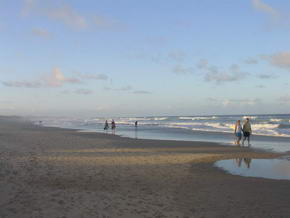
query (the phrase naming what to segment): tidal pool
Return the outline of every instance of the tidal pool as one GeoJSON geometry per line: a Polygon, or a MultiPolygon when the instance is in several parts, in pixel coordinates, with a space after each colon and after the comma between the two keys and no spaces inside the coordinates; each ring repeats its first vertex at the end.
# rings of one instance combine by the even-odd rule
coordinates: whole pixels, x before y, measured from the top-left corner
{"type": "Polygon", "coordinates": [[[222,169],[229,173],[234,175],[238,175],[248,177],[256,177],[272,179],[281,180],[290,180],[290,157],[285,157],[277,159],[259,159],[243,158],[239,158],[227,160],[222,160],[215,162],[214,166],[222,169]]]}

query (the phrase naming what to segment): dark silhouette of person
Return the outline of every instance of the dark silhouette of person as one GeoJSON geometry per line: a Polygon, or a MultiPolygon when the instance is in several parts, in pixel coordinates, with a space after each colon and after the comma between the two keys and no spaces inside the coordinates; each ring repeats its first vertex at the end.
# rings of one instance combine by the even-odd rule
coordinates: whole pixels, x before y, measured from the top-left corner
{"type": "Polygon", "coordinates": [[[108,130],[109,129],[109,125],[107,120],[105,121],[104,130],[108,130]]]}
{"type": "Polygon", "coordinates": [[[116,125],[115,121],[113,120],[112,119],[111,126],[112,132],[115,133],[116,125]]]}

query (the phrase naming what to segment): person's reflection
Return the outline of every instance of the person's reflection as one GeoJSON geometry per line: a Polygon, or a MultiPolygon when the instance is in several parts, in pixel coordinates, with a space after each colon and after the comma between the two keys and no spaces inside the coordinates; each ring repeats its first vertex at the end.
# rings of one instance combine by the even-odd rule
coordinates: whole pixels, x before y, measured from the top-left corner
{"type": "Polygon", "coordinates": [[[138,131],[136,127],[135,130],[135,139],[138,139],[138,131]]]}
{"type": "Polygon", "coordinates": [[[138,139],[138,121],[135,121],[135,139],[138,139]]]}
{"type": "Polygon", "coordinates": [[[249,167],[250,169],[251,160],[253,159],[249,158],[244,158],[244,162],[248,169],[249,167]]]}
{"type": "Polygon", "coordinates": [[[247,168],[250,168],[251,160],[253,159],[249,158],[236,158],[235,161],[237,166],[240,167],[241,167],[242,163],[243,161],[247,168]]]}
{"type": "Polygon", "coordinates": [[[242,162],[242,158],[236,158],[235,160],[238,167],[240,167],[242,162]]]}

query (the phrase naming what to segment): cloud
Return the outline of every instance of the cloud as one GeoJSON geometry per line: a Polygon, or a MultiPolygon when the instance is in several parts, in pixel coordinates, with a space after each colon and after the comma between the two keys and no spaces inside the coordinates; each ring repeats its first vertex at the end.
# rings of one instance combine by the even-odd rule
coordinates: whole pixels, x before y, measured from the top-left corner
{"type": "Polygon", "coordinates": [[[93,94],[93,91],[89,89],[79,89],[75,90],[63,90],[59,93],[64,94],[73,94],[84,95],[88,95],[93,94]]]}
{"type": "Polygon", "coordinates": [[[197,67],[200,69],[207,69],[208,67],[208,60],[204,59],[202,59],[198,62],[197,67]]]}
{"type": "Polygon", "coordinates": [[[50,5],[46,7],[43,7],[44,4],[38,0],[24,0],[24,2],[23,15],[27,16],[30,15],[34,15],[46,17],[52,20],[54,20],[62,23],[75,29],[84,29],[88,27],[87,19],[76,11],[76,10],[69,5],[68,4],[56,5],[50,5]]]}
{"type": "Polygon", "coordinates": [[[125,86],[120,88],[114,89],[117,91],[129,91],[133,89],[132,86],[128,85],[129,86],[125,86]]]}
{"type": "Polygon", "coordinates": [[[205,80],[210,82],[213,81],[217,83],[229,82],[238,81],[242,79],[243,77],[243,73],[240,73],[230,74],[226,72],[210,72],[205,75],[205,80]]]}
{"type": "Polygon", "coordinates": [[[272,79],[277,77],[275,75],[267,74],[260,74],[256,76],[261,79],[272,79]]]}
{"type": "Polygon", "coordinates": [[[197,63],[197,67],[204,72],[204,77],[205,81],[211,82],[215,82],[218,84],[220,84],[226,82],[232,82],[241,80],[244,78],[248,75],[248,73],[242,72],[239,65],[235,64],[231,65],[228,69],[224,70],[218,68],[217,66],[213,65],[209,65],[209,64],[208,60],[204,59],[202,59],[197,63]]]}
{"type": "Polygon", "coordinates": [[[133,52],[127,56],[141,60],[144,60],[152,62],[159,64],[164,64],[173,63],[171,62],[179,63],[185,61],[189,55],[183,51],[179,50],[174,50],[169,52],[163,53],[146,54],[145,52],[133,52]]]}
{"type": "Polygon", "coordinates": [[[271,15],[271,16],[276,18],[280,16],[281,14],[280,12],[269,5],[265,3],[261,0],[252,0],[252,3],[255,9],[256,9],[267,14],[271,15]]]}
{"type": "Polygon", "coordinates": [[[133,87],[129,85],[125,86],[118,88],[104,87],[104,89],[110,91],[110,90],[113,91],[129,91],[133,89],[133,87]]]}
{"type": "Polygon", "coordinates": [[[208,98],[207,100],[215,104],[216,105],[220,105],[226,107],[231,106],[249,106],[259,104],[263,101],[262,100],[258,98],[246,98],[228,99],[222,99],[208,98]]]}
{"type": "Polygon", "coordinates": [[[154,46],[154,47],[157,46],[163,46],[167,44],[168,44],[169,40],[169,38],[167,37],[162,36],[158,36],[156,37],[147,37],[149,38],[145,39],[145,42],[154,46]]]}
{"type": "Polygon", "coordinates": [[[256,88],[267,88],[263,85],[257,85],[256,88]]]}
{"type": "Polygon", "coordinates": [[[284,103],[289,104],[290,102],[290,96],[288,95],[284,95],[286,96],[282,96],[277,99],[280,103],[284,103]]]}
{"type": "Polygon", "coordinates": [[[38,28],[36,28],[32,30],[32,33],[36,36],[43,38],[48,39],[52,37],[51,33],[44,29],[38,28]]]}
{"type": "Polygon", "coordinates": [[[95,26],[100,29],[115,30],[124,30],[126,27],[122,24],[116,20],[111,19],[101,15],[95,15],[92,20],[92,21],[94,25],[95,26]]]}
{"type": "Polygon", "coordinates": [[[4,112],[7,111],[12,111],[16,109],[14,103],[11,101],[4,100],[0,100],[0,111],[4,112]]]}
{"type": "Polygon", "coordinates": [[[104,90],[108,91],[112,91],[127,92],[134,94],[151,94],[151,92],[143,90],[134,90],[134,88],[130,85],[126,85],[128,86],[125,86],[118,88],[104,87],[104,90]]]}
{"type": "Polygon", "coordinates": [[[132,92],[134,93],[132,94],[151,94],[151,92],[143,90],[137,90],[132,92]]]}
{"type": "Polygon", "coordinates": [[[173,51],[169,53],[168,56],[169,58],[177,62],[180,62],[185,60],[187,56],[187,54],[185,52],[181,51],[173,51]]]}
{"type": "Polygon", "coordinates": [[[33,88],[52,87],[61,87],[65,84],[67,83],[70,84],[78,84],[82,81],[77,78],[69,77],[65,77],[62,71],[58,68],[53,68],[51,73],[49,76],[30,81],[3,81],[2,83],[3,85],[8,87],[29,88],[33,88]]]}
{"type": "Polygon", "coordinates": [[[246,99],[231,99],[227,101],[227,104],[233,104],[248,105],[254,105],[259,104],[263,101],[259,98],[252,98],[254,99],[248,98],[244,98],[246,99]]]}
{"type": "Polygon", "coordinates": [[[176,74],[189,74],[194,72],[194,69],[190,67],[186,67],[179,65],[178,65],[173,68],[173,72],[176,74]]]}
{"type": "Polygon", "coordinates": [[[37,2],[37,0],[24,0],[24,6],[22,10],[22,14],[25,16],[28,16],[31,12],[34,8],[35,9],[37,2]]]}
{"type": "Polygon", "coordinates": [[[76,94],[85,95],[89,95],[93,93],[93,91],[88,89],[79,89],[75,91],[76,94]]]}
{"type": "Polygon", "coordinates": [[[30,81],[32,82],[26,81],[11,81],[5,82],[6,81],[2,82],[3,85],[9,87],[26,88],[38,88],[43,86],[41,85],[43,85],[41,81],[30,81]]]}
{"type": "Polygon", "coordinates": [[[247,58],[244,62],[247,64],[258,64],[258,60],[254,58],[249,58],[251,57],[247,58]]]}
{"type": "Polygon", "coordinates": [[[273,55],[261,55],[261,58],[267,61],[271,64],[277,67],[286,69],[290,69],[290,52],[280,52],[273,55]]]}
{"type": "Polygon", "coordinates": [[[75,72],[78,76],[79,77],[83,79],[87,79],[91,80],[89,79],[98,80],[107,80],[109,79],[107,75],[103,74],[88,74],[77,72],[75,72]]]}
{"type": "Polygon", "coordinates": [[[71,83],[75,84],[78,83],[82,83],[80,82],[82,81],[77,78],[75,78],[65,77],[62,71],[58,68],[53,68],[51,75],[47,78],[45,78],[45,80],[48,86],[53,87],[59,87],[66,83],[71,83]]]}
{"type": "Polygon", "coordinates": [[[49,19],[63,24],[70,27],[75,30],[83,30],[89,27],[95,27],[99,29],[116,30],[121,30],[125,29],[125,26],[116,20],[111,19],[101,15],[91,16],[93,15],[85,15],[81,13],[69,4],[63,2],[65,1],[51,1],[29,0],[24,0],[24,5],[22,13],[25,16],[33,15],[34,16],[44,17],[49,19]]]}
{"type": "Polygon", "coordinates": [[[50,18],[63,23],[74,28],[83,29],[87,27],[87,25],[88,25],[85,17],[81,15],[70,6],[66,4],[60,7],[49,10],[47,10],[46,15],[50,18]]]}

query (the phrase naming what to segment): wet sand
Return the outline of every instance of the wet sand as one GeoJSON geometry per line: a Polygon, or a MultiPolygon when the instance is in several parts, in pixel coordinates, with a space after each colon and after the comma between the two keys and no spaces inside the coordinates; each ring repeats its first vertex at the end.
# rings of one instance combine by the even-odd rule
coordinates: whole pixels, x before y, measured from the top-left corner
{"type": "Polygon", "coordinates": [[[213,166],[214,161],[241,157],[260,158],[272,158],[282,155],[244,148],[231,146],[223,146],[215,143],[132,139],[112,135],[91,133],[80,133],[74,130],[39,127],[15,118],[0,117],[0,217],[44,218],[119,217],[128,218],[151,217],[290,217],[290,181],[241,177],[227,174],[213,166]]]}

